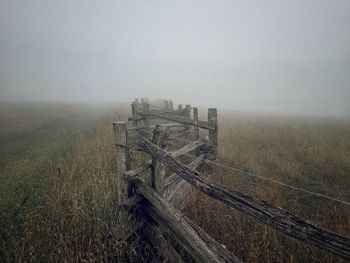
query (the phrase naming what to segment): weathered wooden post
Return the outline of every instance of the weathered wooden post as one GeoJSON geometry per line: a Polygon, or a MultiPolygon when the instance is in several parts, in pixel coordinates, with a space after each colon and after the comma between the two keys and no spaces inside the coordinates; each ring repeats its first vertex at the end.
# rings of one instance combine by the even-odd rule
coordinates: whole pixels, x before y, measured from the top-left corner
{"type": "Polygon", "coordinates": [[[187,119],[191,119],[191,105],[187,104],[186,103],[185,110],[185,116],[187,119]]]}
{"type": "Polygon", "coordinates": [[[208,123],[215,129],[210,129],[209,132],[209,146],[210,144],[213,148],[213,155],[216,156],[218,152],[218,130],[217,113],[217,109],[215,108],[209,108],[208,111],[208,123]]]}
{"type": "Polygon", "coordinates": [[[168,110],[169,108],[169,101],[168,100],[164,100],[164,106],[165,110],[168,110]]]}
{"type": "Polygon", "coordinates": [[[132,119],[133,127],[135,128],[136,125],[137,127],[137,119],[136,121],[137,115],[137,105],[135,100],[134,103],[133,101],[131,105],[132,109],[132,119]]]}
{"type": "Polygon", "coordinates": [[[140,104],[138,98],[135,98],[136,108],[138,110],[140,106],[140,104]]]}
{"type": "MultiPolygon", "coordinates": [[[[191,119],[191,105],[187,104],[186,103],[185,108],[184,117],[188,119],[191,119]]],[[[189,134],[192,128],[190,125],[185,125],[185,130],[186,128],[187,133],[186,137],[189,138],[190,136],[190,134],[189,134]]]]}
{"type": "MultiPolygon", "coordinates": [[[[145,128],[148,129],[149,129],[150,124],[150,120],[146,118],[145,121],[145,128]]],[[[148,100],[145,104],[145,112],[149,111],[150,109],[150,103],[149,105],[148,100]]]]}
{"type": "MultiPolygon", "coordinates": [[[[195,124],[198,124],[198,109],[199,108],[195,107],[193,109],[193,117],[195,124]]],[[[194,126],[194,139],[197,140],[199,139],[199,128],[198,126],[194,126]]]]}
{"type": "Polygon", "coordinates": [[[126,225],[128,222],[128,212],[124,209],[122,205],[125,201],[127,199],[131,196],[132,190],[130,181],[125,181],[122,177],[124,172],[130,169],[131,164],[130,161],[128,147],[128,137],[127,122],[117,122],[113,123],[113,127],[115,135],[116,146],[117,158],[117,195],[119,210],[119,222],[123,227],[126,232],[126,225]]]}
{"type": "MultiPolygon", "coordinates": [[[[141,98],[141,103],[142,111],[145,112],[149,111],[150,106],[149,103],[148,103],[146,98],[141,98]]],[[[149,119],[145,118],[144,123],[145,128],[148,129],[149,129],[149,119]]]]}
{"type": "Polygon", "coordinates": [[[170,110],[174,110],[173,101],[171,100],[169,100],[169,108],[170,110]]]}
{"type": "MultiPolygon", "coordinates": [[[[152,157],[152,166],[151,170],[152,174],[151,177],[152,186],[160,196],[163,196],[164,190],[165,168],[164,164],[156,158],[152,157]]],[[[152,142],[162,148],[165,148],[165,144],[169,134],[169,128],[161,127],[160,125],[156,125],[156,127],[153,132],[153,135],[152,142]]]]}

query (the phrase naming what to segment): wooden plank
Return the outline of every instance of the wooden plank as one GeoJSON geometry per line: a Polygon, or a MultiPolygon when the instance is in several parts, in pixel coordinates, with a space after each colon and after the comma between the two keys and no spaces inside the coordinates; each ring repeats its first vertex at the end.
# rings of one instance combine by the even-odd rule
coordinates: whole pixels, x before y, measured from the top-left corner
{"type": "MultiPolygon", "coordinates": [[[[150,107],[149,103],[145,102],[143,105],[143,109],[141,109],[145,112],[149,111],[149,107],[150,107]]],[[[150,122],[149,119],[146,118],[144,121],[145,129],[149,129],[150,122]]]]}
{"type": "Polygon", "coordinates": [[[142,195],[136,194],[133,195],[124,201],[122,205],[123,205],[124,208],[129,210],[134,207],[139,205],[144,199],[142,195]]]}
{"type": "Polygon", "coordinates": [[[191,140],[187,137],[190,137],[187,135],[192,134],[194,133],[192,131],[185,128],[186,129],[182,131],[174,132],[172,133],[170,138],[183,138],[189,140],[191,140]]]}
{"type": "Polygon", "coordinates": [[[170,153],[172,157],[177,157],[185,154],[189,152],[198,148],[199,147],[208,143],[208,140],[205,138],[200,138],[200,139],[190,143],[177,150],[170,153]]]}
{"type": "Polygon", "coordinates": [[[177,160],[169,153],[153,144],[145,138],[141,138],[140,142],[143,148],[149,152],[153,157],[157,158],[161,161],[171,170],[176,173],[189,183],[204,193],[229,205],[267,225],[286,234],[344,258],[350,260],[350,238],[342,236],[314,225],[286,210],[275,206],[270,203],[242,193],[233,190],[229,190],[222,186],[210,181],[208,177],[203,176],[198,172],[191,169],[177,160]]]}
{"type": "Polygon", "coordinates": [[[113,127],[115,135],[117,156],[117,169],[116,173],[117,179],[116,177],[117,183],[117,200],[120,207],[119,216],[119,220],[122,225],[127,224],[128,218],[128,212],[122,208],[122,204],[123,204],[125,200],[129,198],[132,192],[132,188],[130,183],[122,179],[122,176],[124,172],[130,169],[130,161],[128,147],[128,139],[127,122],[116,122],[118,123],[113,123],[113,127]]]}
{"type": "MultiPolygon", "coordinates": [[[[198,147],[205,145],[207,142],[207,140],[202,138],[198,140],[187,145],[186,145],[182,148],[170,153],[174,158],[176,158],[188,153],[189,152],[197,148],[198,147]]],[[[124,172],[123,174],[127,177],[133,177],[138,175],[146,171],[152,167],[152,160],[150,160],[148,161],[139,167],[133,170],[129,170],[124,172]]]]}
{"type": "MultiPolygon", "coordinates": [[[[192,186],[179,176],[175,173],[174,173],[168,177],[165,181],[164,188],[164,197],[169,203],[174,205],[176,207],[181,210],[185,208],[186,203],[187,199],[187,193],[188,193],[192,186]]],[[[202,154],[194,160],[189,164],[186,166],[188,167],[194,170],[195,170],[201,165],[203,160],[206,156],[206,154],[202,154]]]]}
{"type": "Polygon", "coordinates": [[[215,129],[209,130],[209,143],[212,147],[213,145],[213,154],[216,155],[217,155],[218,148],[218,132],[217,113],[217,109],[215,108],[209,108],[208,111],[208,123],[213,127],[215,127],[215,129]]]}
{"type": "Polygon", "coordinates": [[[169,100],[169,109],[173,111],[174,110],[173,101],[171,100],[169,100]]]}
{"type": "MultiPolygon", "coordinates": [[[[198,121],[196,122],[195,123],[191,118],[191,105],[187,104],[185,106],[185,113],[184,117],[189,120],[193,121],[194,124],[197,125],[198,125],[198,121]]],[[[191,138],[193,134],[193,130],[191,126],[190,125],[186,125],[185,127],[188,132],[189,133],[182,135],[185,137],[189,139],[191,138]]]]}
{"type": "MultiPolygon", "coordinates": [[[[193,119],[196,124],[198,124],[198,109],[199,108],[195,107],[193,109],[193,119]]],[[[197,141],[199,138],[199,131],[198,126],[195,126],[194,129],[194,137],[197,141]]]]}
{"type": "Polygon", "coordinates": [[[166,123],[164,124],[158,124],[162,127],[168,127],[172,128],[177,127],[186,127],[182,124],[176,123],[166,123]]]}
{"type": "Polygon", "coordinates": [[[164,108],[167,110],[169,110],[169,101],[168,100],[164,100],[164,108]]]}
{"type": "Polygon", "coordinates": [[[186,130],[185,126],[182,124],[177,124],[171,123],[173,124],[168,125],[168,123],[162,123],[164,124],[159,124],[151,125],[150,126],[151,130],[153,127],[153,129],[158,125],[161,127],[166,127],[170,128],[169,131],[170,134],[174,134],[182,132],[186,130]]]}
{"type": "Polygon", "coordinates": [[[134,121],[134,119],[137,123],[139,121],[143,121],[146,119],[143,117],[138,117],[134,118],[132,117],[128,117],[128,121],[134,121]]]}
{"type": "Polygon", "coordinates": [[[174,114],[174,112],[170,110],[167,110],[163,108],[161,109],[157,109],[159,110],[153,109],[148,109],[147,112],[149,113],[168,114],[174,114]]]}
{"type": "Polygon", "coordinates": [[[131,104],[132,110],[132,117],[133,127],[136,127],[137,125],[136,114],[137,116],[137,109],[136,102],[134,102],[131,104]]]}
{"type": "Polygon", "coordinates": [[[152,167],[152,160],[148,160],[148,161],[144,163],[144,164],[133,170],[129,170],[124,172],[124,176],[130,177],[134,177],[146,171],[152,167]]]}
{"type": "Polygon", "coordinates": [[[186,125],[197,126],[204,129],[212,130],[216,130],[216,127],[212,125],[205,121],[198,121],[196,124],[193,120],[183,117],[177,116],[173,114],[161,114],[153,112],[149,112],[141,111],[143,112],[139,112],[139,114],[147,119],[148,118],[156,118],[163,119],[176,122],[181,123],[186,125]]]}
{"type": "Polygon", "coordinates": [[[144,227],[145,234],[149,237],[149,240],[153,245],[161,254],[163,258],[165,261],[163,262],[178,263],[184,263],[183,259],[181,257],[177,252],[172,246],[170,242],[165,238],[162,232],[158,227],[153,224],[145,224],[144,227]]]}
{"type": "Polygon", "coordinates": [[[191,105],[187,104],[185,106],[186,116],[185,117],[189,119],[191,119],[191,105]]]}
{"type": "Polygon", "coordinates": [[[184,144],[188,144],[192,142],[193,141],[188,139],[182,138],[172,137],[170,136],[168,140],[168,144],[171,143],[175,146],[180,146],[184,144]]]}
{"type": "MultiPolygon", "coordinates": [[[[159,161],[155,158],[152,158],[151,177],[152,186],[160,196],[163,196],[164,187],[165,171],[165,167],[163,163],[159,161]]],[[[165,142],[167,139],[168,134],[166,130],[170,128],[163,128],[159,126],[158,126],[153,130],[153,135],[152,142],[162,148],[165,148],[165,142]]]]}
{"type": "Polygon", "coordinates": [[[138,177],[131,178],[138,192],[144,196],[149,201],[151,205],[147,205],[143,206],[144,211],[156,221],[160,226],[162,231],[169,233],[169,230],[174,233],[176,238],[186,251],[192,255],[198,262],[240,262],[240,260],[207,234],[199,227],[189,219],[174,208],[157,194],[154,190],[148,186],[138,177]]]}
{"type": "MultiPolygon", "coordinates": [[[[175,173],[174,173],[170,175],[165,179],[165,191],[169,193],[174,186],[174,185],[178,184],[179,181],[183,180],[182,177],[179,176],[175,173]]],[[[206,154],[202,154],[195,159],[189,164],[187,164],[187,168],[188,167],[191,169],[195,169],[198,167],[199,167],[203,160],[206,156],[206,154]]],[[[170,194],[166,194],[164,196],[166,197],[170,194]]]]}

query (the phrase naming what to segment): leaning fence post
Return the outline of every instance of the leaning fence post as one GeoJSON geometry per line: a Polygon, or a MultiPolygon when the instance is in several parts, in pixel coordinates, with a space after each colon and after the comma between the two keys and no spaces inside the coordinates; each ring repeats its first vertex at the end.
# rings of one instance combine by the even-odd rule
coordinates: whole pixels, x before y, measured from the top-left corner
{"type": "MultiPolygon", "coordinates": [[[[193,117],[195,124],[198,124],[198,109],[199,108],[195,107],[193,109],[193,117]]],[[[197,140],[199,139],[199,128],[198,126],[194,126],[194,139],[197,140]]]]}
{"type": "Polygon", "coordinates": [[[168,100],[164,100],[164,106],[165,110],[168,110],[169,108],[169,101],[168,100]]]}
{"type": "Polygon", "coordinates": [[[186,103],[185,109],[186,113],[184,114],[186,114],[186,118],[189,119],[191,119],[191,105],[187,104],[186,103]]]}
{"type": "MultiPolygon", "coordinates": [[[[148,129],[149,129],[150,124],[150,120],[146,118],[145,121],[145,128],[148,129]]],[[[150,103],[149,105],[148,100],[145,104],[145,112],[149,111],[150,109],[150,103]]]]}
{"type": "MultiPolygon", "coordinates": [[[[163,196],[164,190],[165,168],[164,164],[156,158],[152,157],[152,167],[151,171],[152,173],[151,178],[152,186],[160,196],[163,196]]],[[[153,135],[152,142],[162,148],[165,148],[165,143],[167,139],[169,133],[168,128],[163,128],[158,125],[157,125],[153,132],[153,135]]]]}
{"type": "Polygon", "coordinates": [[[118,191],[117,195],[119,210],[119,222],[125,227],[128,221],[128,213],[122,206],[125,200],[131,196],[132,190],[130,181],[123,180],[122,176],[125,171],[130,170],[130,165],[131,167],[128,148],[128,139],[127,122],[117,122],[113,124],[115,136],[117,156],[117,191],[118,191]]]}
{"type": "MultiPolygon", "coordinates": [[[[185,118],[190,120],[191,118],[191,106],[188,104],[185,105],[185,109],[184,116],[185,118]]],[[[185,128],[187,132],[191,132],[189,131],[193,128],[189,125],[185,125],[185,128]]],[[[187,138],[189,134],[187,134],[186,136],[187,138]]]]}
{"type": "MultiPolygon", "coordinates": [[[[145,112],[149,111],[150,108],[149,105],[150,107],[149,103],[148,103],[146,98],[142,98],[141,101],[141,103],[142,111],[145,112]]],[[[145,118],[144,123],[146,129],[149,129],[149,119],[145,118]]]]}
{"type": "Polygon", "coordinates": [[[137,119],[136,121],[137,115],[137,107],[136,100],[134,103],[133,101],[131,105],[132,109],[132,119],[133,127],[135,128],[136,125],[137,127],[137,119]]]}
{"type": "Polygon", "coordinates": [[[214,129],[212,130],[211,128],[209,131],[209,143],[213,148],[213,152],[214,156],[217,155],[218,149],[218,132],[217,113],[217,109],[215,108],[209,108],[208,111],[208,122],[214,129]]]}

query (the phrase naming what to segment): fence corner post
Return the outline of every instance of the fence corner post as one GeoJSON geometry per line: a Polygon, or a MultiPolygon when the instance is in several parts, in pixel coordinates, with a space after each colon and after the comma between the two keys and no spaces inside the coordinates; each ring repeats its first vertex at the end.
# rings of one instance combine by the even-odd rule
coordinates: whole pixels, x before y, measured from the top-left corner
{"type": "MultiPolygon", "coordinates": [[[[152,163],[151,174],[152,172],[151,178],[152,186],[160,196],[163,196],[164,191],[165,169],[165,165],[160,161],[156,158],[152,157],[152,163]]],[[[161,148],[165,148],[165,144],[169,134],[169,132],[168,128],[162,127],[158,125],[157,125],[155,129],[153,131],[153,135],[152,142],[157,145],[161,148]]]]}
{"type": "MultiPolygon", "coordinates": [[[[193,109],[193,119],[195,124],[197,125],[198,123],[198,109],[199,108],[195,107],[193,109]]],[[[198,126],[194,126],[194,136],[195,140],[198,140],[199,138],[199,128],[198,126]]]]}
{"type": "MultiPolygon", "coordinates": [[[[147,98],[143,98],[141,99],[141,103],[142,111],[145,112],[146,112],[150,110],[150,106],[148,102],[148,99],[147,98]]],[[[149,129],[149,119],[145,118],[144,123],[146,129],[149,129]]]]}
{"type": "Polygon", "coordinates": [[[133,101],[131,105],[132,109],[132,119],[133,127],[135,128],[137,125],[137,119],[136,121],[137,115],[137,103],[135,100],[134,103],[133,101]]]}
{"type": "Polygon", "coordinates": [[[127,122],[117,122],[113,123],[113,127],[115,135],[116,146],[117,158],[117,191],[118,191],[117,195],[119,210],[119,222],[126,231],[126,225],[128,222],[128,213],[122,206],[126,199],[130,197],[132,193],[131,182],[123,179],[123,173],[131,168],[131,165],[129,156],[128,145],[128,137],[127,122]]]}
{"type": "Polygon", "coordinates": [[[208,123],[215,129],[210,129],[209,132],[209,146],[210,144],[213,148],[213,155],[216,156],[218,152],[218,126],[217,113],[217,109],[215,108],[209,108],[208,111],[208,123]]]}
{"type": "Polygon", "coordinates": [[[173,101],[171,100],[169,100],[169,108],[170,110],[174,110],[173,101]]]}
{"type": "Polygon", "coordinates": [[[165,110],[169,110],[169,101],[168,100],[164,100],[164,108],[165,110]]]}

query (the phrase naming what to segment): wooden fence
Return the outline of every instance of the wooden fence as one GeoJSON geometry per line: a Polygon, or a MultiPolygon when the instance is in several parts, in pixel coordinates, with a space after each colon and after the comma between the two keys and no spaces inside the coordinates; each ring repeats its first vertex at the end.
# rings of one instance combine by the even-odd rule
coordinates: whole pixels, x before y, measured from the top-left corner
{"type": "Polygon", "coordinates": [[[186,203],[186,193],[191,186],[216,199],[283,233],[346,259],[350,260],[350,239],[319,227],[301,218],[286,210],[275,206],[270,203],[237,191],[230,190],[210,180],[210,175],[201,167],[207,158],[215,159],[218,147],[218,134],[217,109],[209,107],[207,121],[198,120],[198,108],[188,105],[174,109],[172,101],[162,100],[152,102],[143,97],[140,101],[136,99],[132,104],[132,116],[129,120],[131,125],[126,122],[118,122],[113,124],[116,139],[119,221],[124,227],[121,237],[125,241],[141,228],[146,229],[141,233],[147,233],[148,239],[169,262],[184,262],[174,245],[174,240],[194,259],[199,262],[242,262],[239,258],[206,233],[196,224],[180,212],[186,203]],[[141,151],[149,154],[150,159],[137,167],[132,162],[130,156],[132,150],[141,151]],[[200,129],[207,130],[209,135],[205,138],[200,138],[200,129]],[[183,160],[189,155],[193,156],[192,162],[185,164],[183,160]],[[150,178],[140,175],[148,171],[150,178]],[[184,145],[179,148],[173,147],[177,145],[184,145]]]}

